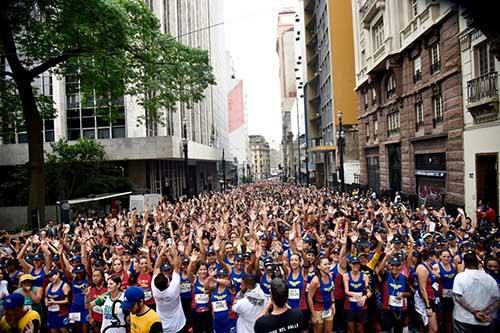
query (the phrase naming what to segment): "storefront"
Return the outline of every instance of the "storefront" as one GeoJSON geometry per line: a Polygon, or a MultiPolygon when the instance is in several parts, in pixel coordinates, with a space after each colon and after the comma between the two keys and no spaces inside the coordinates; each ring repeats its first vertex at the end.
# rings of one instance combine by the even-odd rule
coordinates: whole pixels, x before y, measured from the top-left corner
{"type": "Polygon", "coordinates": [[[430,207],[442,207],[445,201],[446,187],[446,153],[436,153],[434,154],[421,154],[415,155],[415,172],[418,201],[419,205],[423,204],[430,207]]]}

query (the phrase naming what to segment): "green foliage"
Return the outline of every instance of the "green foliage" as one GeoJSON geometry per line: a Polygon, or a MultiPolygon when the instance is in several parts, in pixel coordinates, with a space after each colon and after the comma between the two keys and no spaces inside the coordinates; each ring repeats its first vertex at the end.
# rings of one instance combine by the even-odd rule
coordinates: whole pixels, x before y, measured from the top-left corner
{"type": "MultiPolygon", "coordinates": [[[[173,108],[179,100],[189,105],[202,99],[208,86],[215,83],[207,51],[188,47],[177,42],[175,38],[161,33],[159,21],[141,0],[5,0],[3,14],[11,25],[22,65],[34,75],[43,69],[50,69],[60,77],[69,76],[80,82],[85,102],[90,101],[104,107],[96,108],[97,116],[111,120],[117,117],[112,103],[125,95],[132,95],[146,111],[139,119],[163,123],[164,108],[173,108]]],[[[23,114],[13,84],[0,85],[1,106],[8,104],[8,108],[0,108],[3,129],[22,123],[19,117],[23,114]]],[[[42,97],[38,95],[38,108],[42,113],[55,115],[42,97]]],[[[0,46],[0,55],[5,51],[0,46]]]]}
{"type": "Polygon", "coordinates": [[[69,163],[78,161],[83,162],[101,161],[104,160],[105,154],[104,148],[98,141],[82,138],[82,139],[73,144],[69,144],[66,140],[61,139],[55,143],[51,143],[52,152],[47,154],[48,163],[69,163]]]}

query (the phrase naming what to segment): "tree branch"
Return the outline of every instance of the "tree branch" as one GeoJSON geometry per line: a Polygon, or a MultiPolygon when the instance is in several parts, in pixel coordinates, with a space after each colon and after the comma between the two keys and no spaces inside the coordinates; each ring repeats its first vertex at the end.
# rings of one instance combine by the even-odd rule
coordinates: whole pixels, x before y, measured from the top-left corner
{"type": "Polygon", "coordinates": [[[81,54],[81,49],[79,48],[75,48],[77,49],[69,50],[64,52],[60,55],[49,59],[43,63],[29,70],[28,74],[33,78],[34,78],[53,67],[54,67],[63,62],[64,62],[74,56],[81,54]]]}
{"type": "Polygon", "coordinates": [[[4,72],[0,72],[0,77],[9,76],[13,78],[14,78],[14,74],[12,72],[6,71],[2,71],[4,72]]]}

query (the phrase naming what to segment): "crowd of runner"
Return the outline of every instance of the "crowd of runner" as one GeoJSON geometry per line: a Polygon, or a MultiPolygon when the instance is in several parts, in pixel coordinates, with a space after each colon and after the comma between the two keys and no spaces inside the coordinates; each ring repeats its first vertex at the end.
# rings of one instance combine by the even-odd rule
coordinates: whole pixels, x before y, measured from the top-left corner
{"type": "MultiPolygon", "coordinates": [[[[410,332],[496,332],[500,329],[497,313],[500,306],[500,232],[494,211],[485,205],[466,215],[462,209],[450,213],[441,207],[420,207],[412,210],[399,198],[379,198],[373,193],[339,193],[331,190],[272,183],[243,185],[224,193],[205,193],[191,199],[173,203],[161,202],[151,211],[130,210],[104,216],[79,216],[66,226],[51,222],[37,234],[15,237],[4,231],[0,236],[0,315],[5,315],[0,323],[0,332],[48,332],[52,333],[199,332],[253,332],[256,319],[272,310],[271,282],[281,277],[286,283],[288,307],[300,313],[300,325],[275,332],[410,332]]],[[[256,332],[273,332],[259,327],[256,332]]]]}

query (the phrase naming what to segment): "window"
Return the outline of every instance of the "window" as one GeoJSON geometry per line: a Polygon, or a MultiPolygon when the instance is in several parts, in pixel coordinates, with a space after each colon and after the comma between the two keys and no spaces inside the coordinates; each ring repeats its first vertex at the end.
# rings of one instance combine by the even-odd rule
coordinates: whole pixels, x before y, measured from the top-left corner
{"type": "Polygon", "coordinates": [[[437,124],[442,122],[443,120],[443,111],[442,100],[442,96],[443,95],[440,94],[433,96],[432,100],[433,106],[433,125],[435,128],[437,124]]]}
{"type": "Polygon", "coordinates": [[[413,17],[417,17],[418,15],[418,0],[413,0],[411,1],[412,13],[413,17]]]}
{"type": "Polygon", "coordinates": [[[488,73],[495,70],[495,56],[491,53],[490,48],[488,43],[484,42],[475,48],[476,68],[476,73],[480,76],[488,73]]]}
{"type": "Polygon", "coordinates": [[[369,142],[370,140],[370,126],[369,122],[365,124],[366,137],[366,141],[369,142]]]}
{"type": "Polygon", "coordinates": [[[384,40],[384,24],[383,19],[380,19],[373,27],[373,43],[374,47],[373,52],[374,52],[383,46],[384,40]]]}
{"type": "Polygon", "coordinates": [[[387,98],[389,98],[395,95],[396,89],[396,82],[392,73],[387,80],[386,90],[387,94],[387,98]]]}
{"type": "Polygon", "coordinates": [[[413,79],[414,83],[415,83],[421,80],[421,57],[419,56],[413,59],[413,79]]]}
{"type": "Polygon", "coordinates": [[[378,124],[378,120],[376,117],[374,120],[374,136],[373,134],[375,141],[378,137],[378,131],[379,127],[378,124]]]}
{"type": "Polygon", "coordinates": [[[373,86],[371,90],[372,92],[372,104],[376,104],[377,102],[377,94],[375,86],[374,88],[373,86]]]}
{"type": "Polygon", "coordinates": [[[399,133],[400,125],[400,116],[399,111],[398,111],[390,113],[387,117],[388,132],[388,136],[391,136],[399,133]]]}
{"type": "Polygon", "coordinates": [[[439,42],[437,42],[432,45],[430,49],[431,65],[431,74],[433,74],[437,72],[441,69],[440,55],[440,51],[439,42]]]}
{"type": "Polygon", "coordinates": [[[416,131],[418,131],[423,128],[424,124],[424,116],[423,103],[421,102],[419,102],[415,104],[415,108],[416,124],[416,131]]]}
{"type": "Polygon", "coordinates": [[[368,95],[367,91],[364,91],[363,94],[364,111],[365,109],[365,112],[368,108],[368,95]]]}

